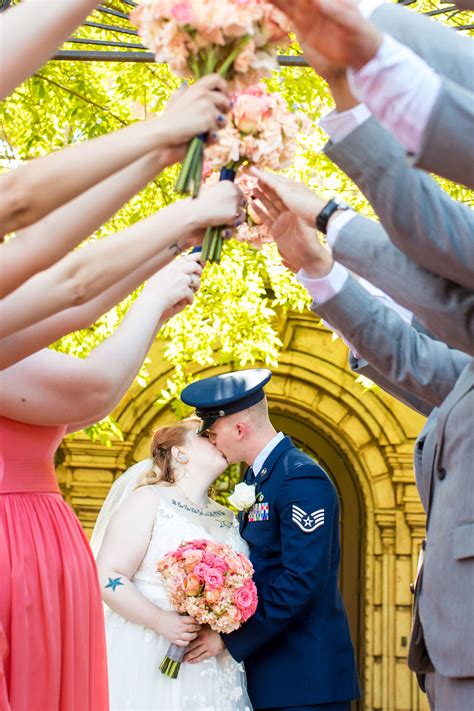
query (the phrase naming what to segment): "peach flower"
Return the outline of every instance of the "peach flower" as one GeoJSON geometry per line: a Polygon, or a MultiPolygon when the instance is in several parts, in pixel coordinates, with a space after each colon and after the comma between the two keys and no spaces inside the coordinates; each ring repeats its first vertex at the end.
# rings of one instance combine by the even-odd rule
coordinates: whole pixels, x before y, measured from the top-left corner
{"type": "Polygon", "coordinates": [[[196,574],[190,573],[186,577],[182,583],[182,587],[186,594],[190,596],[196,596],[199,594],[202,584],[200,579],[196,574]]]}

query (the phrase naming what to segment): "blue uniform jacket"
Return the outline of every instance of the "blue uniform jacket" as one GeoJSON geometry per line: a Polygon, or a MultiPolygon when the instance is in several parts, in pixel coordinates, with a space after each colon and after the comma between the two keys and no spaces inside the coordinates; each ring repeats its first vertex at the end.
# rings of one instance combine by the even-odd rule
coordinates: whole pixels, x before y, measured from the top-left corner
{"type": "MultiPolygon", "coordinates": [[[[234,659],[245,662],[249,695],[255,708],[313,705],[352,700],[360,696],[354,653],[343,603],[338,586],[340,555],[339,530],[339,506],[336,490],[324,470],[309,457],[295,447],[289,437],[285,437],[270,454],[257,478],[257,490],[261,496],[260,505],[248,514],[241,514],[240,532],[250,547],[250,557],[255,570],[254,580],[260,596],[256,613],[239,630],[221,637],[234,659]]],[[[252,473],[245,483],[254,483],[252,473]]]]}

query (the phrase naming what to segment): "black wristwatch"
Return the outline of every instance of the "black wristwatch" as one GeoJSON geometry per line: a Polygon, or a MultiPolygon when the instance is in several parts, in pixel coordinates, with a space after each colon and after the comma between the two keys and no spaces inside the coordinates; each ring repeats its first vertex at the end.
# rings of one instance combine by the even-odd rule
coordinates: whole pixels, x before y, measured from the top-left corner
{"type": "Polygon", "coordinates": [[[349,205],[343,201],[339,196],[330,200],[323,208],[316,218],[316,228],[321,232],[326,235],[328,222],[331,216],[338,210],[346,210],[350,209],[349,205]]]}

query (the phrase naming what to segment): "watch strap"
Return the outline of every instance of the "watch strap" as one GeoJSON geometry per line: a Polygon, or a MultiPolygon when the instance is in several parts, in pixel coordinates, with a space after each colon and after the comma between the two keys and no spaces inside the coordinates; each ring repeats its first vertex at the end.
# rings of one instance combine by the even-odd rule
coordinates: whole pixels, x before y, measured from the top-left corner
{"type": "Polygon", "coordinates": [[[326,235],[327,233],[327,228],[330,217],[339,209],[347,209],[347,206],[338,198],[332,198],[323,208],[316,218],[316,228],[321,232],[326,235]]]}

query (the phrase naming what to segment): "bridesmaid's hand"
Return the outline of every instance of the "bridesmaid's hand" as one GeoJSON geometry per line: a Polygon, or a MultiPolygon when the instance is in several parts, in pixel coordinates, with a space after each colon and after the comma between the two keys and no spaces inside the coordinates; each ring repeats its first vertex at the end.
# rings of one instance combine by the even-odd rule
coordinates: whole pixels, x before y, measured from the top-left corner
{"type": "Polygon", "coordinates": [[[176,92],[159,118],[163,138],[168,146],[185,144],[195,136],[209,132],[213,133],[224,126],[226,122],[226,114],[231,110],[231,102],[227,93],[228,89],[226,81],[217,74],[211,74],[202,78],[190,87],[184,87],[176,92]]]}
{"type": "Polygon", "coordinates": [[[170,642],[178,646],[185,647],[196,638],[201,626],[197,623],[195,619],[188,616],[184,616],[174,611],[160,611],[158,622],[155,628],[156,632],[164,637],[170,642]]]}

